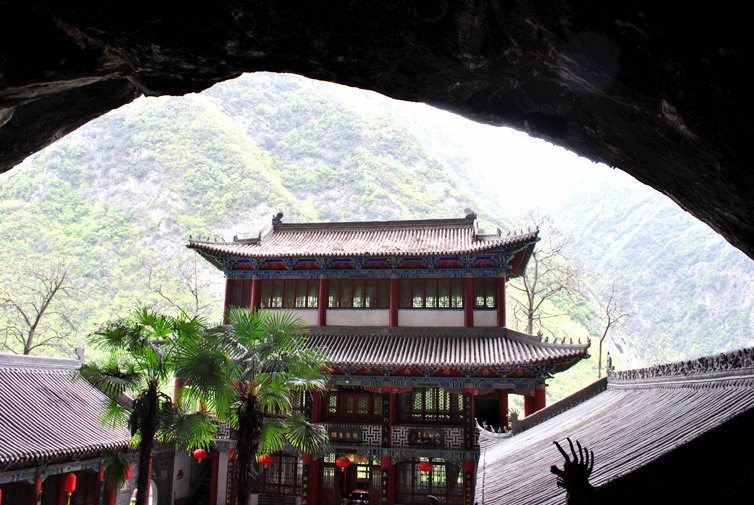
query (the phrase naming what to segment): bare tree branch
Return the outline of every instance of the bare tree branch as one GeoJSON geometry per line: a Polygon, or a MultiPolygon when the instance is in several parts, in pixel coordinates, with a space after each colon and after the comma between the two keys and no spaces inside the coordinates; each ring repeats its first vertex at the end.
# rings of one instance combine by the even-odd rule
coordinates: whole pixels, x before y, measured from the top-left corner
{"type": "Polygon", "coordinates": [[[524,275],[508,284],[510,288],[521,293],[521,297],[512,297],[514,319],[525,328],[526,333],[533,334],[535,331],[553,333],[542,321],[559,315],[545,312],[546,302],[550,301],[558,294],[572,295],[578,289],[580,273],[573,263],[568,261],[565,252],[574,239],[551,228],[552,219],[547,216],[530,215],[526,219],[540,229],[547,227],[543,239],[534,250],[524,275]]]}
{"type": "Polygon", "coordinates": [[[6,280],[5,285],[0,291],[0,333],[3,337],[2,347],[9,352],[29,354],[36,349],[47,346],[61,346],[65,339],[77,330],[68,314],[67,302],[73,300],[76,289],[70,278],[68,266],[62,265],[53,265],[48,271],[30,266],[23,266],[17,269],[17,278],[6,280]],[[12,345],[14,341],[19,345],[12,345]]]}

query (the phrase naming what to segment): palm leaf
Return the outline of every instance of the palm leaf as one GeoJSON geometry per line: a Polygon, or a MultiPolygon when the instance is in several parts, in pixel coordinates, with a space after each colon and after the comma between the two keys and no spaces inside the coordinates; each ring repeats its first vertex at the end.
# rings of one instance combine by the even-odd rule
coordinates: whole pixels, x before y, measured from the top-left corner
{"type": "Polygon", "coordinates": [[[329,444],[329,440],[324,426],[308,422],[302,414],[296,414],[285,417],[283,424],[283,429],[284,435],[288,442],[295,448],[303,452],[325,452],[329,444]]]}

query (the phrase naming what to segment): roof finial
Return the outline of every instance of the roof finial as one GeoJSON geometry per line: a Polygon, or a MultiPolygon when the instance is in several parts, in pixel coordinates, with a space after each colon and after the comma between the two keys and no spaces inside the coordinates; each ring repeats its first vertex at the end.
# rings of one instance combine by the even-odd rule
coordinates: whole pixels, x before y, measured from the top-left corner
{"type": "Polygon", "coordinates": [[[277,230],[281,224],[284,215],[281,211],[275,216],[273,217],[272,221],[272,225],[274,230],[277,230]]]}
{"type": "Polygon", "coordinates": [[[472,209],[468,207],[464,209],[465,215],[466,213],[465,217],[468,221],[472,221],[476,219],[477,215],[475,213],[472,209]]]}

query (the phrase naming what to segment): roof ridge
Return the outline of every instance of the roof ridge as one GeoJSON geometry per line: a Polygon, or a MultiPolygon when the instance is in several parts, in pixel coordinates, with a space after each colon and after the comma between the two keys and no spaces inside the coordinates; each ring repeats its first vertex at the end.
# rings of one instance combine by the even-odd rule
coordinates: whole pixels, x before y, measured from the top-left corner
{"type": "Polygon", "coordinates": [[[52,357],[10,354],[0,353],[0,369],[25,369],[31,371],[68,371],[80,369],[82,363],[77,359],[52,357]]]}
{"type": "Polygon", "coordinates": [[[647,367],[622,371],[608,370],[608,381],[610,385],[632,384],[630,385],[644,384],[648,385],[660,383],[701,381],[740,376],[754,375],[754,347],[750,347],[712,355],[703,356],[698,358],[654,365],[647,367]]]}

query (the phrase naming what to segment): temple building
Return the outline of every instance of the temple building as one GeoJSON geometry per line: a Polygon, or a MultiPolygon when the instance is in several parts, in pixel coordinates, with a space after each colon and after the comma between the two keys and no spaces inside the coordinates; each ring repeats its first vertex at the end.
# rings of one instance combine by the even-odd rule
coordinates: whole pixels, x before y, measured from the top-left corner
{"type": "MultiPolygon", "coordinates": [[[[479,452],[475,420],[490,426],[508,426],[508,394],[523,394],[526,417],[545,407],[545,380],[587,356],[588,343],[550,342],[506,328],[505,282],[522,274],[538,240],[538,230],[512,234],[486,233],[478,228],[476,215],[470,212],[462,219],[292,224],[282,222],[282,213],[273,218],[273,227],[259,237],[222,242],[191,239],[189,245],[226,275],[225,307],[245,307],[296,311],[310,326],[308,345],[329,350],[332,373],[327,393],[310,397],[303,408],[313,421],[325,424],[331,442],[329,454],[273,454],[273,461],[260,469],[255,499],[259,503],[285,503],[307,505],[341,504],[343,499],[366,505],[425,504],[430,494],[449,504],[470,505],[474,502],[476,468],[479,452]]],[[[225,481],[214,484],[218,494],[210,497],[210,503],[222,503],[221,492],[231,493],[233,472],[219,455],[225,481]]]]}
{"type": "Polygon", "coordinates": [[[126,428],[112,429],[102,426],[99,415],[105,398],[103,394],[79,376],[80,360],[4,354],[0,354],[0,502],[4,505],[117,505],[127,504],[130,497],[129,490],[118,492],[104,488],[104,450],[124,451],[131,440],[126,428]]]}

